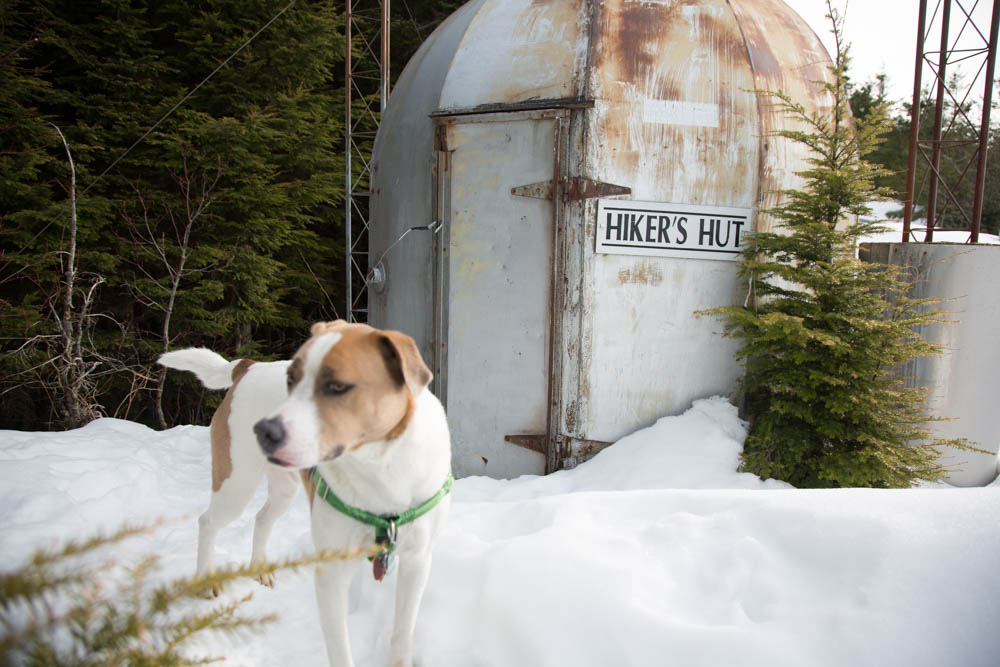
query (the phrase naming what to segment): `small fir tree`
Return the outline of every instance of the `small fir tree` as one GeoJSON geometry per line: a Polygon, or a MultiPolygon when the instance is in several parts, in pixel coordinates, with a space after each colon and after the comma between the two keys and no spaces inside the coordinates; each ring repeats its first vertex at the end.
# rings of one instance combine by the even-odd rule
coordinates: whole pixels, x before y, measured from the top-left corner
{"type": "Polygon", "coordinates": [[[745,361],[745,410],[751,424],[742,459],[743,469],[767,478],[779,478],[799,487],[910,487],[915,480],[937,480],[947,472],[938,462],[935,445],[964,445],[960,442],[931,441],[924,406],[925,389],[908,386],[896,370],[912,359],[938,353],[938,347],[915,334],[915,329],[941,320],[940,313],[928,308],[929,301],[908,298],[908,282],[897,267],[859,261],[854,253],[858,239],[880,229],[878,224],[858,217],[871,212],[866,203],[886,194],[873,184],[881,171],[863,158],[877,147],[887,126],[885,105],[877,104],[864,119],[850,119],[847,84],[848,48],[842,41],[842,18],[826,3],[838,49],[831,81],[822,83],[834,105],[829,113],[811,113],[782,92],[767,92],[782,109],[807,129],[779,131],[777,135],[808,146],[811,152],[803,190],[784,191],[785,203],[769,211],[782,225],[780,231],[754,233],[748,237],[741,270],[752,288],[748,306],[719,308],[709,312],[725,318],[725,335],[742,341],[738,357],[745,361]]]}

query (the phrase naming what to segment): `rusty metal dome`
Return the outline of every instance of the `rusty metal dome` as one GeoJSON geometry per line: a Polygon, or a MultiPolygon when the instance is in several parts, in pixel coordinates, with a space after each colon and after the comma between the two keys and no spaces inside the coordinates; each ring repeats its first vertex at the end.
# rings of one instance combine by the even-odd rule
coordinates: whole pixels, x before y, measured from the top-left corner
{"type": "MultiPolygon", "coordinates": [[[[747,210],[748,227],[767,230],[773,223],[763,211],[777,203],[781,191],[799,186],[805,149],[774,134],[794,127],[763,91],[783,91],[810,112],[827,113],[833,103],[822,82],[831,80],[829,56],[812,30],[780,0],[471,0],[441,25],[413,56],[393,90],[375,142],[370,259],[386,282],[369,297],[370,318],[376,325],[403,329],[414,336],[439,376],[437,388],[451,410],[454,397],[480,390],[460,383],[449,360],[478,358],[471,348],[491,342],[467,340],[451,315],[480,307],[458,292],[463,288],[491,294],[494,308],[512,314],[533,284],[550,291],[548,316],[515,325],[526,336],[496,360],[480,358],[481,378],[510,376],[511,386],[496,385],[502,395],[518,391],[511,358],[530,345],[549,346],[533,362],[545,366],[531,383],[548,383],[531,427],[498,426],[501,439],[527,446],[540,437],[547,470],[563,467],[659,416],[686,410],[693,398],[731,391],[739,375],[732,342],[717,337],[718,322],[693,316],[694,310],[742,302],[747,290],[737,279],[737,262],[601,254],[595,247],[598,198],[622,195],[635,202],[672,202],[747,210]],[[525,241],[517,238],[526,225],[553,230],[546,249],[528,264],[525,241]],[[436,222],[444,223],[442,233],[414,232],[395,244],[407,229],[436,222]],[[493,271],[498,284],[484,292],[483,271],[493,271]],[[475,250],[489,259],[457,259],[455,253],[475,250]],[[464,177],[476,169],[476,182],[464,177]]],[[[463,414],[484,410],[465,426],[453,418],[459,442],[501,418],[488,405],[458,409],[463,414]]],[[[487,305],[470,324],[501,335],[506,321],[487,305]]],[[[535,469],[514,464],[485,474],[508,475],[535,469]]]]}

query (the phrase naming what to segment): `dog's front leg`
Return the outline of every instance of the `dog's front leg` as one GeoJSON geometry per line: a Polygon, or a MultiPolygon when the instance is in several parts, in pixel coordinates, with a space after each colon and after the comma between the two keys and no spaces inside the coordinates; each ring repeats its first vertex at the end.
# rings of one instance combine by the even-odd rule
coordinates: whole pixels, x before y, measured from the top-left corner
{"type": "MultiPolygon", "coordinates": [[[[288,510],[299,489],[299,475],[295,472],[290,472],[279,469],[275,466],[269,466],[266,473],[268,480],[268,497],[264,505],[257,514],[253,534],[251,564],[260,565],[267,563],[266,547],[275,521],[288,510]]],[[[262,584],[270,587],[274,587],[274,573],[259,575],[258,581],[262,584]]]]}
{"type": "Polygon", "coordinates": [[[326,647],[330,667],[354,667],[350,646],[347,623],[349,586],[351,578],[351,569],[348,563],[332,562],[318,565],[315,576],[315,588],[320,621],[326,647]]]}
{"type": "Polygon", "coordinates": [[[417,553],[408,554],[399,560],[395,608],[395,617],[390,649],[390,666],[395,667],[411,667],[413,663],[413,636],[420,604],[429,576],[431,564],[431,551],[428,544],[426,549],[417,553]]]}

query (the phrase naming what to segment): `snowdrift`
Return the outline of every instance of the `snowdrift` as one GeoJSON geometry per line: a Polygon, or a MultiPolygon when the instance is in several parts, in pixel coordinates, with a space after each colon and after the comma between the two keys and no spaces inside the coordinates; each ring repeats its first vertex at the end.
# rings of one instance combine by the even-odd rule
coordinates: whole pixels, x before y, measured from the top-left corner
{"type": "MultiPolygon", "coordinates": [[[[573,471],[507,481],[472,478],[457,481],[450,520],[435,552],[435,563],[417,627],[417,651],[423,667],[669,665],[700,666],[995,666],[1000,655],[999,488],[803,491],[735,471],[746,428],[728,401],[716,398],[696,402],[684,415],[666,418],[624,439],[573,471]]],[[[153,535],[126,543],[121,562],[150,553],[160,554],[163,576],[180,576],[194,571],[197,516],[207,503],[210,482],[208,429],[187,426],[159,433],[132,423],[106,418],[66,433],[0,432],[0,554],[11,568],[34,550],[67,538],[115,528],[125,520],[175,519],[153,535]]],[[[248,580],[232,587],[222,601],[253,591],[250,613],[277,613],[280,619],[263,633],[236,642],[223,637],[204,638],[191,648],[198,655],[225,655],[227,665],[323,665],[325,660],[309,572],[281,573],[273,591],[248,580]]],[[[351,626],[356,661],[362,666],[383,664],[390,629],[386,623],[391,576],[381,585],[362,575],[353,589],[351,626]]],[[[309,551],[308,516],[304,496],[272,534],[271,556],[282,557],[309,551]]],[[[253,513],[263,501],[263,487],[243,518],[219,534],[219,563],[248,561],[253,513]]]]}

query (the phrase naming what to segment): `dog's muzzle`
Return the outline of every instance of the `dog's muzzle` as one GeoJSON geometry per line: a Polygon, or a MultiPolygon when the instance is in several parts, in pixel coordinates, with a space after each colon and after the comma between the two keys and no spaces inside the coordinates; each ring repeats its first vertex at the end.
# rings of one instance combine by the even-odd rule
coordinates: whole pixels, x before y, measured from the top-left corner
{"type": "Polygon", "coordinates": [[[254,425],[253,430],[257,438],[260,447],[265,455],[270,455],[283,445],[286,435],[282,422],[279,418],[272,417],[263,419],[259,421],[254,425]]]}

